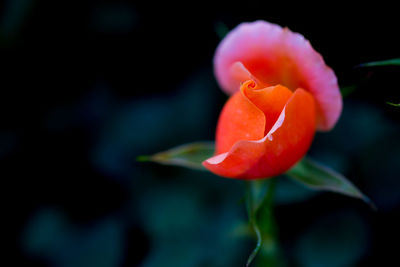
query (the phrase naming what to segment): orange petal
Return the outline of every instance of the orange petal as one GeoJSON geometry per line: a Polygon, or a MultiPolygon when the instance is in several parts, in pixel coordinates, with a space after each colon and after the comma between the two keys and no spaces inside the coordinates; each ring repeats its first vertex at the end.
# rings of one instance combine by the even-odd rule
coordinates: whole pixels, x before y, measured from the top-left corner
{"type": "Polygon", "coordinates": [[[252,80],[246,82],[241,86],[241,90],[234,95],[226,104],[223,109],[220,116],[217,128],[216,139],[216,154],[227,152],[237,141],[246,140],[259,140],[269,131],[278,118],[283,108],[292,94],[290,90],[280,85],[261,89],[258,89],[259,86],[252,80]]]}
{"type": "Polygon", "coordinates": [[[250,179],[271,177],[282,173],[287,170],[303,157],[309,148],[315,132],[316,115],[314,99],[309,93],[302,89],[297,89],[286,104],[274,125],[268,133],[263,138],[256,141],[240,141],[234,144],[232,148],[227,152],[215,156],[203,162],[203,165],[212,172],[221,176],[233,178],[250,179]]]}
{"type": "Polygon", "coordinates": [[[236,142],[240,140],[256,140],[260,139],[264,136],[265,128],[265,121],[266,121],[264,113],[259,109],[244,95],[242,91],[239,91],[229,99],[225,105],[220,115],[217,128],[216,137],[216,153],[219,154],[229,151],[236,142]]]}
{"type": "Polygon", "coordinates": [[[275,123],[277,120],[287,102],[293,93],[287,88],[281,85],[273,86],[268,87],[260,89],[254,89],[250,86],[253,82],[249,81],[244,83],[241,89],[248,99],[262,111],[265,115],[265,130],[264,135],[266,135],[275,123]]]}

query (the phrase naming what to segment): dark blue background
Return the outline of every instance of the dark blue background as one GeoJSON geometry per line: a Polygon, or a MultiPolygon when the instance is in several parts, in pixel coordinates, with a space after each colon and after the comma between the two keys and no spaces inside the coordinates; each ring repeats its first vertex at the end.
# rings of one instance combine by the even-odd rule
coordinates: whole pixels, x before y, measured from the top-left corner
{"type": "Polygon", "coordinates": [[[226,97],[218,88],[212,72],[213,53],[220,40],[217,33],[222,24],[231,29],[241,22],[262,19],[285,26],[304,35],[335,71],[342,87],[356,85],[355,91],[345,99],[343,115],[335,129],[329,133],[318,133],[309,156],[342,172],[377,204],[379,211],[373,212],[363,202],[330,193],[315,193],[281,177],[278,186],[276,213],[285,257],[290,266],[388,266],[397,261],[397,242],[399,238],[400,184],[399,173],[400,151],[400,109],[387,105],[385,101],[400,102],[399,67],[353,68],[360,63],[399,57],[398,21],[395,7],[377,4],[352,7],[332,2],[322,2],[318,5],[261,2],[249,2],[206,5],[202,2],[167,3],[123,1],[56,1],[10,0],[1,3],[0,62],[2,69],[0,92],[0,156],[5,208],[2,215],[5,233],[12,238],[5,243],[14,266],[243,266],[253,244],[245,234],[246,213],[240,201],[243,195],[242,182],[217,177],[209,173],[136,162],[135,156],[154,153],[184,143],[199,140],[212,140],[218,116],[226,97]]]}

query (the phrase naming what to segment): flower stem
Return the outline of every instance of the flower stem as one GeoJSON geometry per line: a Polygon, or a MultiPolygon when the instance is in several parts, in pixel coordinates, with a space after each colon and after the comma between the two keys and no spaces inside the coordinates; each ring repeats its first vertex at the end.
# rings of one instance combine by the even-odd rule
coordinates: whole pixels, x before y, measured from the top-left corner
{"type": "Polygon", "coordinates": [[[256,246],[249,257],[246,266],[248,267],[257,256],[256,263],[257,266],[269,266],[273,267],[278,266],[283,266],[279,253],[277,238],[277,226],[273,214],[273,202],[276,184],[276,178],[271,178],[269,179],[246,182],[246,201],[249,220],[249,223],[253,230],[257,239],[257,243],[256,246]]]}

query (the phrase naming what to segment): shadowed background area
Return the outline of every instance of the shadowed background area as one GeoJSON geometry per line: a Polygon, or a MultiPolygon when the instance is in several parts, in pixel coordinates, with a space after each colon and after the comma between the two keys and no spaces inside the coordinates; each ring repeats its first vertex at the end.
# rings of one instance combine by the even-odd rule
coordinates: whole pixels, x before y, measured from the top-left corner
{"type": "Polygon", "coordinates": [[[276,213],[284,255],[289,266],[386,266],[398,261],[396,244],[399,239],[400,183],[400,108],[387,105],[386,101],[400,103],[399,66],[354,68],[361,63],[399,57],[398,20],[393,7],[366,6],[351,8],[331,2],[313,6],[270,3],[265,1],[248,3],[244,6],[222,5],[207,6],[199,1],[180,4],[125,1],[65,1],[7,0],[0,4],[0,60],[2,67],[0,105],[1,113],[0,146],[1,174],[4,194],[3,229],[10,238],[6,245],[14,266],[147,266],[243,266],[254,244],[247,234],[242,182],[220,178],[210,173],[135,161],[137,155],[147,155],[185,143],[200,140],[213,140],[218,114],[227,98],[218,87],[212,72],[212,59],[214,51],[226,29],[231,29],[241,22],[262,19],[282,25],[303,34],[336,72],[341,86],[346,89],[343,114],[334,130],[328,133],[318,133],[309,154],[313,158],[343,173],[377,204],[379,211],[373,212],[361,201],[330,193],[316,193],[281,177],[277,186],[276,213]]]}

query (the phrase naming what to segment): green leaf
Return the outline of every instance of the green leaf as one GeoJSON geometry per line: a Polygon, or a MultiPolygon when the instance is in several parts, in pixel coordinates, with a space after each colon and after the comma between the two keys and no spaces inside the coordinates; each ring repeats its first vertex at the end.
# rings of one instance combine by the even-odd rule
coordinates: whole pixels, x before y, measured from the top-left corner
{"type": "Polygon", "coordinates": [[[400,103],[396,104],[397,103],[385,102],[388,104],[392,106],[399,107],[400,107],[400,103]]]}
{"type": "Polygon", "coordinates": [[[142,162],[149,161],[160,163],[166,165],[172,165],[185,167],[193,169],[204,170],[206,169],[202,165],[203,161],[213,156],[214,152],[214,142],[195,142],[176,147],[163,152],[160,152],[154,155],[150,156],[138,156],[137,160],[142,162]]]}
{"type": "Polygon", "coordinates": [[[358,198],[364,201],[370,205],[374,209],[376,209],[375,206],[367,196],[366,196],[348,180],[344,176],[337,172],[331,169],[313,161],[309,159],[305,158],[286,173],[286,174],[294,180],[310,188],[318,190],[323,190],[330,191],[346,195],[351,197],[358,198]]]}
{"type": "Polygon", "coordinates": [[[366,67],[383,66],[400,66],[400,58],[394,58],[396,59],[391,59],[387,60],[379,61],[372,62],[360,64],[359,66],[362,67],[366,67]]]}

